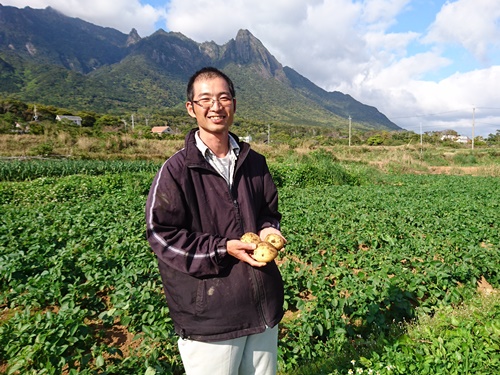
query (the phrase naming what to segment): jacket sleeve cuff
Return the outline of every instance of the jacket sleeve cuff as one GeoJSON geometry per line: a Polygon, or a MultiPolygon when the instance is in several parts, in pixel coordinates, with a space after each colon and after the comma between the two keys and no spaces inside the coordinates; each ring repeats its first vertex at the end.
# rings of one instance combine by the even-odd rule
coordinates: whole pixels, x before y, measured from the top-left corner
{"type": "Polygon", "coordinates": [[[260,230],[271,227],[276,229],[279,230],[280,230],[280,223],[277,221],[273,221],[275,222],[265,222],[260,225],[260,230]]]}
{"type": "Polygon", "coordinates": [[[224,265],[226,262],[223,260],[227,259],[227,244],[226,246],[227,240],[223,239],[217,246],[216,252],[215,253],[216,263],[220,265],[224,265]]]}

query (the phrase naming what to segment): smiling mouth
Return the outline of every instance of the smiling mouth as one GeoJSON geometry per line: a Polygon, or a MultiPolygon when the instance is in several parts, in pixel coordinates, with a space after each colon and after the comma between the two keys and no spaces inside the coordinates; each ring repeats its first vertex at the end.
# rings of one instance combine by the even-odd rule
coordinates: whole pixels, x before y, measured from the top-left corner
{"type": "Polygon", "coordinates": [[[224,117],[226,116],[210,116],[209,119],[213,121],[220,121],[226,118],[224,117]]]}

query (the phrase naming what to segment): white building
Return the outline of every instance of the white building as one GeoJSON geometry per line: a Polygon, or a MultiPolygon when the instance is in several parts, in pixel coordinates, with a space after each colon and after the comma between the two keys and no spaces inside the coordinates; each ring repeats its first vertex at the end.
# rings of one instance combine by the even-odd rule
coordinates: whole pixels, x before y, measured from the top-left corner
{"type": "Polygon", "coordinates": [[[449,135],[445,135],[441,136],[441,141],[449,140],[454,142],[466,144],[469,142],[469,138],[467,136],[449,135]]]}
{"type": "Polygon", "coordinates": [[[82,118],[78,116],[62,115],[57,115],[56,118],[57,121],[68,120],[79,126],[83,125],[82,124],[82,118]]]}

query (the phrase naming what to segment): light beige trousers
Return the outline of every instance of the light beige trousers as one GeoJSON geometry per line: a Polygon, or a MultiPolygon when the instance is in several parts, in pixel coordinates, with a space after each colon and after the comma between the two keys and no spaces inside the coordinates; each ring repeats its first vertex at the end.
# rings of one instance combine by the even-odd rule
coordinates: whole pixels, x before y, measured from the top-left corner
{"type": "Polygon", "coordinates": [[[180,352],[186,375],[275,375],[277,371],[277,354],[278,326],[266,329],[263,333],[223,341],[206,343],[192,340],[188,340],[180,338],[178,342],[178,347],[180,352]]]}

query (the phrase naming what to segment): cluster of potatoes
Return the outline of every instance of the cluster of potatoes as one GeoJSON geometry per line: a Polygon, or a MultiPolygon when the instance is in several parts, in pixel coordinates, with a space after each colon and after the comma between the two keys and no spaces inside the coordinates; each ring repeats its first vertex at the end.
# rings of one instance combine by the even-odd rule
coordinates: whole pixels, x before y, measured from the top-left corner
{"type": "Polygon", "coordinates": [[[258,261],[267,263],[270,262],[276,258],[279,250],[280,250],[284,247],[285,243],[284,239],[280,235],[272,233],[267,235],[263,242],[257,234],[251,232],[247,232],[239,239],[243,242],[256,244],[257,246],[253,253],[253,258],[258,261]]]}

